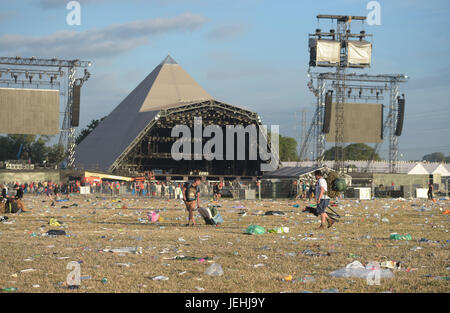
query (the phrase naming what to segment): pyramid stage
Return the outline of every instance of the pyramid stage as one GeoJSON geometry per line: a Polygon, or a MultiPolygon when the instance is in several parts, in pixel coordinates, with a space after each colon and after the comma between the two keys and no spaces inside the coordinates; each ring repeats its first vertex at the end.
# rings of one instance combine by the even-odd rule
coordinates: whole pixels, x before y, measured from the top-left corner
{"type": "MultiPolygon", "coordinates": [[[[179,139],[172,136],[172,129],[178,125],[187,125],[194,135],[194,118],[201,118],[202,130],[209,125],[219,125],[225,135],[227,125],[241,125],[245,128],[254,125],[258,130],[262,127],[260,118],[257,113],[215,100],[179,65],[168,55],[75,149],[75,169],[94,170],[125,176],[141,176],[150,170],[168,176],[178,175],[221,176],[243,176],[254,177],[262,175],[261,164],[271,162],[261,160],[260,156],[249,157],[249,145],[251,140],[248,133],[245,134],[245,158],[228,158],[225,138],[223,151],[216,152],[216,158],[209,160],[195,156],[196,145],[192,139],[191,157],[176,161],[171,153],[172,145],[179,139]]],[[[242,141],[234,140],[234,151],[235,157],[239,142],[242,147],[242,141]]],[[[211,139],[202,137],[202,147],[211,139]]],[[[270,140],[266,144],[267,151],[271,151],[270,140]]]]}

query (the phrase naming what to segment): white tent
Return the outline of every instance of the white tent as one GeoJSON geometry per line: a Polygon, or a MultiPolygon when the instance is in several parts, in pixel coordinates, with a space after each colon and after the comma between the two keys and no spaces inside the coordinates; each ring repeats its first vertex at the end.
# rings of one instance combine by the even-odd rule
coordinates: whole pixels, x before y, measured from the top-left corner
{"type": "Polygon", "coordinates": [[[431,163],[429,164],[424,164],[424,166],[427,170],[429,174],[439,174],[443,177],[450,177],[450,173],[448,169],[442,164],[431,163]]]}
{"type": "Polygon", "coordinates": [[[408,175],[413,175],[430,174],[426,168],[424,167],[422,163],[417,163],[414,167],[407,172],[408,175]]]}

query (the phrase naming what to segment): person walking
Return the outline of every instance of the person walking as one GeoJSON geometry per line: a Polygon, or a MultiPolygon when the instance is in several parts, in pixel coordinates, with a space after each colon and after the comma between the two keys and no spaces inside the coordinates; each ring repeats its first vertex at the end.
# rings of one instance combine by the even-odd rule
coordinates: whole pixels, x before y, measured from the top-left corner
{"type": "Polygon", "coordinates": [[[195,226],[196,224],[194,218],[194,211],[200,207],[200,186],[201,182],[200,178],[195,178],[194,182],[187,182],[183,187],[183,200],[186,206],[188,213],[188,224],[185,226],[195,226]]]}
{"type": "Polygon", "coordinates": [[[329,217],[325,211],[329,204],[330,199],[327,195],[327,183],[325,179],[324,179],[320,170],[315,170],[314,174],[317,181],[315,189],[315,197],[317,205],[317,213],[319,213],[321,218],[321,224],[319,230],[325,228],[325,222],[328,222],[328,229],[334,224],[334,220],[329,217]]]}
{"type": "Polygon", "coordinates": [[[432,182],[428,183],[428,191],[427,196],[428,194],[428,200],[433,200],[433,190],[434,188],[432,183],[430,183],[432,182]]]}
{"type": "Polygon", "coordinates": [[[166,199],[166,188],[164,183],[162,183],[161,186],[161,197],[162,199],[166,199]]]}
{"type": "Polygon", "coordinates": [[[53,192],[54,192],[55,198],[57,201],[59,198],[60,188],[58,184],[55,184],[53,192]]]}
{"type": "Polygon", "coordinates": [[[16,193],[15,198],[17,199],[21,199],[23,198],[24,192],[22,186],[23,185],[16,185],[14,189],[16,190],[16,193]]]}
{"type": "Polygon", "coordinates": [[[53,191],[51,185],[52,184],[47,184],[47,187],[45,189],[45,193],[47,197],[51,202],[51,206],[52,206],[56,205],[54,204],[53,195],[52,197],[53,191]]]}
{"type": "Polygon", "coordinates": [[[314,195],[314,186],[312,182],[310,182],[310,184],[308,194],[309,201],[311,201],[314,195]]]}
{"type": "Polygon", "coordinates": [[[179,199],[180,198],[180,194],[182,194],[181,188],[179,184],[178,183],[175,187],[175,199],[179,199]]]}
{"type": "Polygon", "coordinates": [[[302,187],[302,199],[305,200],[306,198],[306,194],[307,186],[306,182],[303,181],[301,185],[302,187]]]}

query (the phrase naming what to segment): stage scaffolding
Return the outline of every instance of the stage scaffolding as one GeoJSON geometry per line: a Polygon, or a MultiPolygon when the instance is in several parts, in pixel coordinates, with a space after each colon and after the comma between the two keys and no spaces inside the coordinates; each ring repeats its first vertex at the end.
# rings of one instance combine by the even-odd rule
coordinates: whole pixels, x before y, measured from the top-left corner
{"type": "Polygon", "coordinates": [[[90,74],[86,69],[91,66],[91,61],[71,60],[61,60],[56,58],[46,59],[33,57],[29,58],[18,57],[0,57],[0,66],[8,66],[5,68],[0,68],[0,86],[20,88],[33,88],[37,89],[44,86],[53,89],[58,89],[64,98],[65,108],[63,114],[63,120],[60,130],[59,144],[64,147],[67,157],[67,167],[72,168],[74,163],[75,137],[75,127],[71,125],[73,104],[73,90],[75,86],[81,87],[85,81],[89,80],[90,74]],[[84,68],[84,76],[76,79],[77,69],[84,68]],[[67,89],[66,93],[61,87],[67,82],[67,89]]]}

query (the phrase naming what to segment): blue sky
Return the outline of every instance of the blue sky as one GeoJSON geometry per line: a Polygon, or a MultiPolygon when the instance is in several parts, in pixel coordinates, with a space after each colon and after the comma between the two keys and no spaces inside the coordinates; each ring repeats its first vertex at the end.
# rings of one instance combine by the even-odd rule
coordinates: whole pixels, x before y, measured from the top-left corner
{"type": "MultiPolygon", "coordinates": [[[[308,35],[318,27],[316,14],[368,15],[367,0],[292,1],[258,0],[81,0],[81,26],[69,26],[66,22],[68,0],[0,0],[0,56],[78,58],[92,61],[91,78],[82,88],[81,129],[92,120],[108,114],[149,73],[169,54],[217,100],[248,108],[259,113],[265,124],[280,124],[281,135],[300,138],[300,111],[304,108],[309,109],[309,119],[314,111],[315,98],[307,88],[308,50],[308,35]]],[[[375,26],[364,25],[366,32],[373,34],[372,68],[364,71],[371,74],[401,73],[411,77],[410,81],[401,87],[401,92],[406,94],[406,116],[402,135],[399,141],[401,159],[419,159],[425,154],[437,151],[450,155],[450,63],[448,59],[450,52],[450,2],[446,0],[381,0],[381,25],[375,26]]],[[[381,151],[383,157],[387,158],[388,143],[384,142],[381,151]]],[[[329,30],[331,23],[321,22],[320,29],[329,30]]]]}

